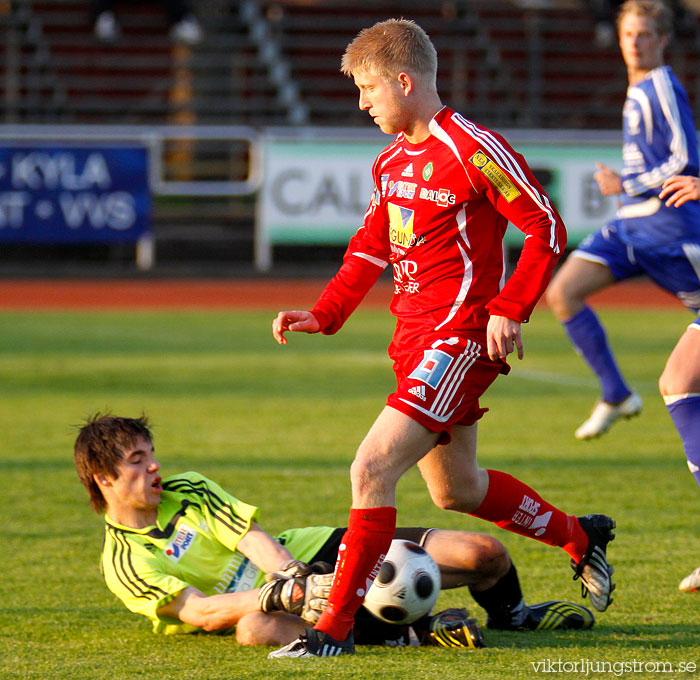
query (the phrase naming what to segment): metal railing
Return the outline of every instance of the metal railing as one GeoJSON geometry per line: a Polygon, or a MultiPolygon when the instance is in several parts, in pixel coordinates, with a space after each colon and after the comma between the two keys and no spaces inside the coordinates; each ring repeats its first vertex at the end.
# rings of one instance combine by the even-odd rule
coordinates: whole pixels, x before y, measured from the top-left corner
{"type": "MultiPolygon", "coordinates": [[[[259,132],[253,128],[244,126],[124,126],[40,125],[0,125],[0,142],[7,144],[22,142],[64,142],[74,144],[97,142],[136,142],[145,145],[150,151],[149,180],[151,191],[156,195],[217,196],[237,196],[254,194],[262,182],[262,159],[259,132]],[[170,142],[196,142],[203,140],[215,140],[219,142],[243,142],[247,147],[247,171],[242,179],[215,180],[194,178],[186,181],[171,180],[167,178],[166,145],[170,142]]],[[[191,164],[194,160],[194,151],[188,159],[191,164]]]]}
{"type": "MultiPolygon", "coordinates": [[[[0,146],[8,147],[30,145],[62,145],[72,147],[100,144],[140,144],[148,150],[148,182],[150,193],[155,197],[189,197],[199,206],[212,202],[212,198],[253,197],[262,184],[262,148],[259,132],[252,128],[240,126],[108,126],[50,125],[0,125],[0,146]]],[[[140,269],[151,269],[155,262],[155,245],[152,232],[138,241],[136,248],[136,263],[140,269]]],[[[188,237],[199,241],[208,221],[225,221],[225,216],[217,215],[215,219],[194,205],[196,226],[189,229],[188,237]]],[[[253,217],[251,212],[250,227],[250,241],[253,237],[253,217]]],[[[180,208],[180,219],[188,208],[180,208]]]]}

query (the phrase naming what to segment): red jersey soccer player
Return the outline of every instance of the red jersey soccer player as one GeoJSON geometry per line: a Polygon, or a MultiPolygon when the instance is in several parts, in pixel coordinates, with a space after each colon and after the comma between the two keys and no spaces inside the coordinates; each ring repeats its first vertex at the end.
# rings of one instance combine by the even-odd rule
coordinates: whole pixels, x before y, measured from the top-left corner
{"type": "Polygon", "coordinates": [[[596,610],[606,610],[613,587],[605,550],[615,522],[600,514],[579,519],[556,508],[511,475],[480,468],[476,461],[477,421],[484,414],[478,399],[499,374],[509,371],[504,359],[515,350],[522,359],[521,323],[527,321],[565,245],[565,230],[560,218],[523,159],[500,136],[468,120],[442,104],[436,89],[437,53],[425,32],[412,21],[390,20],[361,31],[344,53],[342,71],[353,78],[360,92],[359,105],[385,133],[399,135],[377,158],[373,167],[375,190],[362,227],[350,241],[342,266],[311,311],[282,311],[273,322],[273,336],[286,345],[286,331],[336,333],[388,265],[392,267],[396,289],[390,309],[398,320],[390,348],[398,385],[358,450],[351,471],[353,501],[348,528],[341,545],[329,605],[315,627],[270,657],[333,656],[354,651],[351,622],[390,544],[396,519],[395,486],[404,472],[417,463],[437,506],[485,519],[509,530],[565,549],[596,610]],[[516,270],[505,285],[502,241],[509,220],[527,234],[516,270]]]}

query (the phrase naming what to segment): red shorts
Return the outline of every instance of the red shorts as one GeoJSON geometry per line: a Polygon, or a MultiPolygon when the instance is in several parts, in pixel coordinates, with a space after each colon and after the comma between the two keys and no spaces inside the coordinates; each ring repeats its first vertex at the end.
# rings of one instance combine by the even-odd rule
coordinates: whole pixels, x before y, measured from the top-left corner
{"type": "Polygon", "coordinates": [[[407,351],[394,353],[394,369],[397,379],[397,390],[387,398],[386,404],[403,413],[432,431],[440,433],[439,445],[450,442],[452,425],[473,425],[488,409],[479,407],[479,399],[500,373],[508,373],[510,367],[504,362],[491,360],[488,356],[485,345],[463,334],[454,335],[454,331],[441,336],[436,333],[424,337],[425,341],[407,351]]]}

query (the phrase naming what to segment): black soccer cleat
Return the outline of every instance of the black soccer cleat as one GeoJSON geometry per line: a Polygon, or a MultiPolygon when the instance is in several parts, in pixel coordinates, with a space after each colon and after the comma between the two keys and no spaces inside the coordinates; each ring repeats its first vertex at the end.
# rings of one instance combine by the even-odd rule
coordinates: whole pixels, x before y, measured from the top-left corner
{"type": "Polygon", "coordinates": [[[609,517],[602,515],[595,514],[577,518],[579,522],[589,539],[589,544],[585,554],[578,564],[571,559],[571,565],[574,572],[574,580],[581,579],[583,597],[589,596],[593,608],[601,612],[605,611],[612,602],[611,595],[615,588],[615,584],[611,581],[614,568],[607,562],[606,551],[608,543],[612,541],[615,535],[612,531],[616,525],[615,521],[609,517]]]}
{"type": "Polygon", "coordinates": [[[354,654],[354,639],[351,631],[345,641],[341,642],[334,639],[324,632],[309,627],[298,639],[279,649],[268,654],[268,659],[281,658],[326,657],[338,656],[346,654],[354,654]]]}
{"type": "Polygon", "coordinates": [[[450,608],[433,615],[429,620],[427,630],[421,632],[419,637],[421,644],[429,646],[436,646],[466,648],[473,648],[486,647],[482,632],[474,618],[470,618],[467,610],[462,608],[450,608]]]}
{"type": "Polygon", "coordinates": [[[579,630],[591,628],[594,624],[594,615],[586,608],[577,604],[561,601],[550,601],[544,603],[526,606],[527,614],[521,623],[517,625],[487,620],[487,628],[506,630],[579,630]]]}

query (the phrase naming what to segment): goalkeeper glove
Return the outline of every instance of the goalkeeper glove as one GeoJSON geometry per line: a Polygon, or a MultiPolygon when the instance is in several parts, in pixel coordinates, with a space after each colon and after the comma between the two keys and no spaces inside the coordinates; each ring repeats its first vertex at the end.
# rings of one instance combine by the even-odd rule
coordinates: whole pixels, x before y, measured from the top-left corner
{"type": "Polygon", "coordinates": [[[302,561],[293,559],[281,565],[278,571],[266,574],[265,579],[267,581],[282,579],[286,580],[295,577],[299,577],[306,576],[312,573],[317,574],[324,574],[333,571],[332,567],[327,562],[315,562],[310,565],[302,561]]]}
{"type": "Polygon", "coordinates": [[[260,589],[259,596],[260,607],[263,612],[285,611],[299,616],[311,624],[315,624],[328,604],[328,598],[333,580],[333,573],[319,574],[310,573],[305,576],[295,576],[270,580],[260,589]]]}

